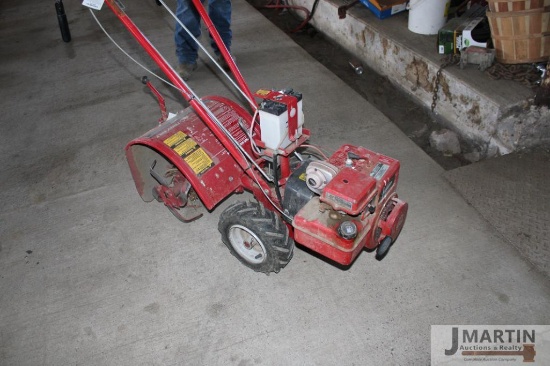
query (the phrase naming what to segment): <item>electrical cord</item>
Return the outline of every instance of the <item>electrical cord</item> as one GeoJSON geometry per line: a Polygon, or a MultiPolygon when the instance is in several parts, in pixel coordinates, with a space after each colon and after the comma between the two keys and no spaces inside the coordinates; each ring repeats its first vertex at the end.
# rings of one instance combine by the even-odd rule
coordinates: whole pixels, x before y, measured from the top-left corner
{"type": "Polygon", "coordinates": [[[315,0],[309,15],[308,21],[312,19],[314,15],[320,0],[315,0]]]}

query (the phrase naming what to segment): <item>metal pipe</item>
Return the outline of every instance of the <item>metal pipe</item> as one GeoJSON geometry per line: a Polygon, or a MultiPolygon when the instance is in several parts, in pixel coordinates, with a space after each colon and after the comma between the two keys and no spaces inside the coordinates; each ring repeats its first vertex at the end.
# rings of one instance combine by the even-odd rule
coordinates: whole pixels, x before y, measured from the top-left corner
{"type": "Polygon", "coordinates": [[[71,40],[71,36],[68,24],[68,22],[63,5],[62,0],[56,0],[55,5],[58,21],[63,41],[66,42],[70,42],[71,40]]]}

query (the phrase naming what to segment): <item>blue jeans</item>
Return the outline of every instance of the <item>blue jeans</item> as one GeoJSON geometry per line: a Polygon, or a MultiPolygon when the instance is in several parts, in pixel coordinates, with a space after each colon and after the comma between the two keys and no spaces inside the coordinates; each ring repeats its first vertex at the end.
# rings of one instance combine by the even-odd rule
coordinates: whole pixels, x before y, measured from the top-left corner
{"type": "MultiPolygon", "coordinates": [[[[232,7],[231,0],[209,0],[208,9],[208,13],[221,38],[228,50],[230,50],[232,37],[231,24],[231,11],[232,7]]],[[[176,54],[180,63],[194,64],[197,60],[198,54],[198,45],[176,21],[175,34],[176,54]]],[[[197,39],[201,34],[201,28],[200,17],[191,0],[177,0],[176,16],[197,39]]],[[[211,36],[212,47],[216,55],[220,56],[220,52],[211,36]]]]}

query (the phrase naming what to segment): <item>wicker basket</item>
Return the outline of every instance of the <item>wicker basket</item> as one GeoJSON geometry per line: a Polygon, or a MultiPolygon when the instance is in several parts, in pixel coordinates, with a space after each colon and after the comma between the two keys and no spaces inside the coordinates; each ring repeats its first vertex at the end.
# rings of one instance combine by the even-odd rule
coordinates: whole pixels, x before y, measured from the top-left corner
{"type": "Polygon", "coordinates": [[[493,36],[493,42],[495,47],[497,60],[502,63],[507,64],[519,64],[526,63],[547,62],[550,56],[550,33],[536,35],[526,36],[519,38],[497,37],[493,36]]]}
{"type": "Polygon", "coordinates": [[[527,10],[529,11],[505,12],[488,12],[487,15],[491,28],[492,34],[499,36],[521,36],[539,34],[545,33],[549,31],[550,19],[550,12],[545,12],[538,10],[527,10]]]}
{"type": "Polygon", "coordinates": [[[492,12],[507,12],[520,11],[540,9],[550,6],[550,0],[488,0],[489,10],[492,12]]]}
{"type": "Polygon", "coordinates": [[[547,61],[550,56],[550,12],[539,10],[525,10],[527,11],[507,12],[488,12],[487,14],[491,30],[493,42],[496,52],[496,57],[499,62],[508,64],[527,63],[547,61]]]}

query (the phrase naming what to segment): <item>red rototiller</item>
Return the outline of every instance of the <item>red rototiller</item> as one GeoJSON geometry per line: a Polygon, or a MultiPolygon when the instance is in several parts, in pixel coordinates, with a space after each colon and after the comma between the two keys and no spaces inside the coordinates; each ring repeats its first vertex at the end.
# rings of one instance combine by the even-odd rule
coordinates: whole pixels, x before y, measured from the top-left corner
{"type": "Polygon", "coordinates": [[[199,200],[208,211],[233,193],[251,192],[258,202],[239,202],[230,206],[221,214],[218,227],[224,242],[232,254],[248,267],[261,272],[277,272],[291,260],[296,242],[342,265],[350,265],[363,249],[376,250],[377,259],[383,258],[401,231],[407,215],[408,204],[398,198],[396,191],[400,166],[399,161],[359,146],[345,144],[329,157],[306,143],[311,133],[305,128],[301,94],[297,91],[261,89],[253,95],[214,27],[200,0],[192,0],[231,71],[238,88],[248,102],[251,113],[237,103],[219,96],[198,97],[159,53],[125,13],[117,0],[105,0],[106,3],[184,97],[190,107],[172,116],[167,115],[163,98],[148,80],[143,79],[159,100],[162,113],[161,124],[126,145],[126,155],[137,190],[143,200],[162,202],[180,221],[189,222],[199,218],[194,207],[199,200]]]}

